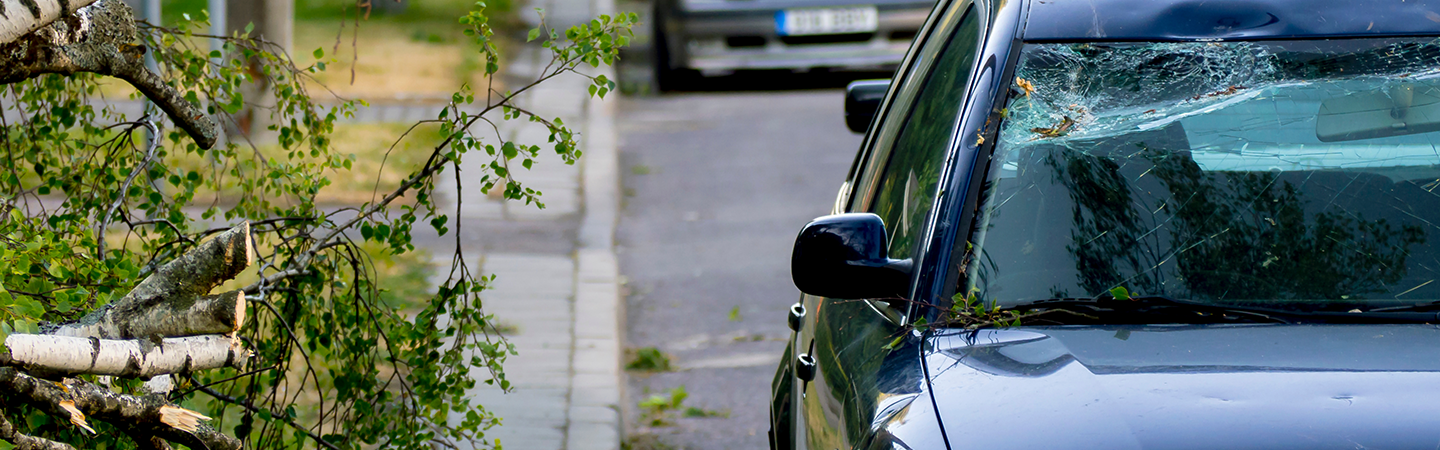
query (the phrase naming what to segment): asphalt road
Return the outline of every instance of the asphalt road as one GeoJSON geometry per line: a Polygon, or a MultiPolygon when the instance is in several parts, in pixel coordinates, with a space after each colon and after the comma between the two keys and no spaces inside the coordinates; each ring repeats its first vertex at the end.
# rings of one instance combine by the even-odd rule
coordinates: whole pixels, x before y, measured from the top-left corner
{"type": "Polygon", "coordinates": [[[628,281],[628,347],[656,347],[670,354],[679,371],[629,374],[627,416],[632,442],[639,448],[713,449],[767,449],[769,386],[790,331],[785,324],[785,311],[800,295],[789,279],[789,258],[795,233],[810,219],[827,213],[861,138],[845,129],[842,84],[853,75],[791,75],[770,73],[730,77],[699,86],[713,91],[624,98],[619,111],[620,150],[625,200],[617,236],[622,273],[628,281]],[[651,426],[637,404],[651,395],[664,393],[683,385],[689,394],[683,405],[721,414],[717,417],[687,418],[675,413],[667,426],[651,426]],[[740,88],[818,86],[825,89],[756,92],[740,88]]]}

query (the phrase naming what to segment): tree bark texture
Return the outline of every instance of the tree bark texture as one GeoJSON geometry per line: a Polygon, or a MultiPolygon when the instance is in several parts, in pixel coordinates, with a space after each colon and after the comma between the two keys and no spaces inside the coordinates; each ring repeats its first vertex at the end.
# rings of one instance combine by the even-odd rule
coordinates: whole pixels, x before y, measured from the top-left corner
{"type": "MultiPolygon", "coordinates": [[[[69,75],[79,72],[91,72],[123,79],[131,84],[163,110],[178,126],[189,134],[201,148],[211,148],[217,140],[218,127],[200,107],[188,102],[181,93],[144,67],[143,57],[146,48],[134,44],[136,29],[131,10],[120,0],[100,0],[71,14],[58,17],[29,33],[9,40],[0,40],[0,84],[7,84],[50,73],[69,75]]],[[[8,6],[12,2],[65,2],[81,0],[0,0],[8,6]]]]}
{"type": "Polygon", "coordinates": [[[236,276],[253,262],[254,252],[248,222],[243,222],[160,267],[119,300],[76,321],[46,332],[54,335],[116,339],[150,338],[156,335],[174,337],[210,334],[229,334],[239,329],[245,319],[245,305],[243,293],[238,291],[212,296],[205,295],[216,286],[236,276]]]}
{"type": "Polygon", "coordinates": [[[209,418],[170,404],[160,395],[141,397],[115,393],[105,388],[76,379],[65,379],[59,383],[43,380],[11,368],[0,368],[0,393],[57,416],[66,417],[70,414],[58,405],[69,400],[82,413],[94,419],[109,422],[128,429],[132,433],[157,437],[195,449],[226,450],[241,450],[240,440],[221,433],[201,421],[209,418]]]}
{"type": "Polygon", "coordinates": [[[244,321],[246,305],[243,291],[234,291],[222,294],[197,297],[167,297],[151,302],[132,301],[118,306],[101,310],[99,315],[90,323],[83,321],[62,325],[48,335],[121,339],[145,338],[157,335],[169,337],[192,336],[214,334],[231,334],[239,330],[244,321]]]}
{"type": "Polygon", "coordinates": [[[0,440],[4,440],[13,444],[16,450],[76,450],[73,446],[66,444],[23,434],[11,423],[2,415],[0,415],[0,440]]]}
{"type": "Polygon", "coordinates": [[[0,0],[0,43],[7,43],[36,30],[62,17],[73,13],[78,9],[94,2],[96,0],[0,0]]]}
{"type": "Polygon", "coordinates": [[[66,375],[87,374],[147,379],[161,375],[227,367],[242,369],[250,354],[238,339],[217,335],[159,339],[158,343],[148,339],[122,340],[25,334],[11,334],[4,340],[4,347],[10,355],[0,357],[0,361],[37,373],[66,375]]]}

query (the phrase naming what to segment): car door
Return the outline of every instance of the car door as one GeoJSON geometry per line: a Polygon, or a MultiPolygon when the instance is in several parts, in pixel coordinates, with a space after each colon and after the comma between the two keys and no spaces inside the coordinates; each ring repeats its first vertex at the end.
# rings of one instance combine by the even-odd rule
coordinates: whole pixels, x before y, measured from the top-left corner
{"type": "MultiPolygon", "coordinates": [[[[968,0],[952,3],[933,26],[939,39],[928,39],[917,54],[917,59],[910,70],[922,76],[907,76],[898,81],[897,104],[872,132],[872,146],[846,189],[852,192],[847,211],[876,213],[884,220],[889,234],[889,257],[899,259],[918,258],[928,228],[926,224],[938,192],[939,172],[952,145],[954,130],[957,126],[987,17],[968,0]]],[[[807,314],[792,346],[794,353],[808,355],[816,364],[812,381],[795,383],[797,435],[794,448],[823,449],[850,449],[868,440],[884,399],[918,393],[924,380],[915,348],[891,348],[889,344],[906,331],[905,320],[910,305],[907,299],[841,300],[806,295],[801,298],[807,314]]]]}

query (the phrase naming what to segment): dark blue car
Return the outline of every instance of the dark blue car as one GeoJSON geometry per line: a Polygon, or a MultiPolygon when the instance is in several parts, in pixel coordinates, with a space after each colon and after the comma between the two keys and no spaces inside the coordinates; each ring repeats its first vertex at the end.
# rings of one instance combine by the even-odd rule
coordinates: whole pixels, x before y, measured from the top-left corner
{"type": "Polygon", "coordinates": [[[807,225],[796,240],[791,274],[804,296],[791,310],[793,338],[773,383],[772,449],[1434,449],[1440,446],[1440,186],[1440,0],[940,0],[892,80],[853,83],[847,95],[847,121],[867,136],[830,214],[807,225]]]}

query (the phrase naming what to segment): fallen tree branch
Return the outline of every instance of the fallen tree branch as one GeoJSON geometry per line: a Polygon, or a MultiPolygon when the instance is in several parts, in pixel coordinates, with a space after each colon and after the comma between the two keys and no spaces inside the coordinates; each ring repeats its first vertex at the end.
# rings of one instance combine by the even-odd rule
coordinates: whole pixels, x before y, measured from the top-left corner
{"type": "MultiPolygon", "coordinates": [[[[277,413],[269,411],[264,411],[269,413],[272,418],[279,420],[287,424],[310,437],[317,444],[329,449],[335,450],[339,450],[339,447],[317,435],[284,414],[277,413]]],[[[240,406],[253,413],[259,414],[263,411],[260,408],[255,406],[248,401],[244,401],[224,394],[202,385],[195,389],[219,400],[240,406]]],[[[192,376],[190,380],[192,384],[201,385],[192,376]]]]}
{"type": "Polygon", "coordinates": [[[14,445],[16,450],[76,450],[74,447],[67,444],[27,435],[22,433],[0,413],[0,439],[9,442],[14,445]]]}
{"type": "MultiPolygon", "coordinates": [[[[175,297],[204,295],[223,282],[232,279],[247,267],[254,259],[255,251],[250,235],[249,222],[243,222],[165,264],[136,286],[126,297],[131,298],[153,298],[171,296],[175,297]]],[[[127,301],[123,298],[119,303],[127,301]]]]}
{"type": "Polygon", "coordinates": [[[22,36],[30,33],[64,16],[70,15],[80,8],[90,5],[96,0],[0,0],[0,43],[9,43],[22,36]]]}
{"type": "Polygon", "coordinates": [[[81,321],[62,325],[47,334],[59,336],[109,338],[119,339],[140,338],[157,335],[164,336],[192,336],[214,334],[231,334],[240,329],[246,317],[246,305],[243,291],[233,291],[222,294],[196,297],[180,297],[158,302],[130,302],[116,307],[103,310],[92,322],[81,321]]]}
{"type": "Polygon", "coordinates": [[[114,339],[148,338],[152,336],[189,336],[205,334],[229,334],[239,329],[245,317],[243,293],[237,291],[215,296],[204,296],[214,287],[236,276],[254,260],[254,251],[248,221],[238,225],[163,265],[119,300],[86,316],[78,321],[47,330],[46,334],[114,339]]]}
{"type": "Polygon", "coordinates": [[[0,351],[0,365],[24,367],[27,371],[47,374],[70,375],[85,374],[147,379],[161,375],[227,367],[242,369],[251,354],[238,339],[219,335],[184,337],[180,338],[116,340],[81,337],[23,334],[11,334],[5,340],[3,346],[8,355],[0,351]]]}
{"type": "MultiPolygon", "coordinates": [[[[119,78],[128,82],[163,110],[177,125],[191,136],[199,147],[209,149],[216,143],[219,128],[201,108],[187,101],[182,94],[144,66],[143,58],[146,48],[135,44],[136,28],[132,11],[120,0],[100,0],[91,5],[76,9],[74,13],[53,18],[32,31],[10,40],[0,40],[0,84],[8,84],[50,73],[69,75],[80,72],[90,72],[119,78]]],[[[45,4],[57,0],[36,0],[45,4]]],[[[16,0],[0,0],[8,5],[16,0]]]]}
{"type": "Polygon", "coordinates": [[[225,450],[241,450],[241,442],[236,438],[222,434],[212,427],[201,422],[210,418],[170,404],[158,395],[139,397],[115,393],[105,388],[76,379],[66,379],[59,383],[46,381],[8,367],[0,368],[0,392],[56,416],[69,418],[69,413],[59,406],[61,402],[72,401],[78,410],[91,418],[119,425],[134,432],[153,436],[194,449],[225,450]]]}

